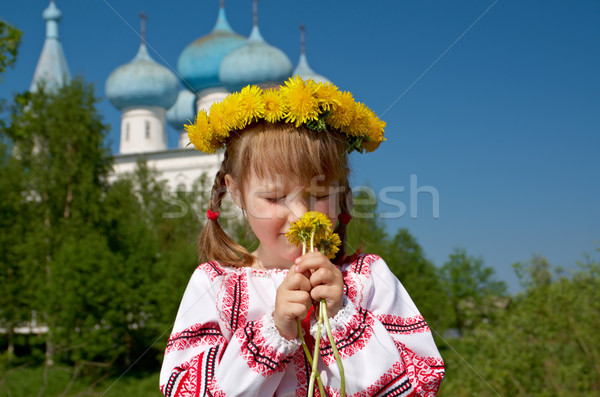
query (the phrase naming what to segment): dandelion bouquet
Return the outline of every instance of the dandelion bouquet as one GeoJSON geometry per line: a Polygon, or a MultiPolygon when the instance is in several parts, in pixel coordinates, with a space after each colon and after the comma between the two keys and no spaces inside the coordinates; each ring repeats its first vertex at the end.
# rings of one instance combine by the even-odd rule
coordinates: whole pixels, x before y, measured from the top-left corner
{"type": "MultiPolygon", "coordinates": [[[[290,243],[297,246],[302,245],[302,255],[308,251],[312,252],[316,249],[330,259],[334,258],[339,249],[341,242],[339,236],[333,232],[330,220],[322,213],[316,211],[312,211],[304,214],[299,220],[292,224],[289,230],[286,234],[290,243]]],[[[298,333],[301,339],[304,351],[307,358],[312,364],[312,370],[309,385],[308,396],[313,396],[314,392],[314,384],[316,379],[320,391],[321,397],[325,395],[320,377],[317,371],[317,362],[319,350],[321,331],[321,326],[324,325],[341,375],[341,383],[340,396],[345,397],[345,378],[344,371],[340,356],[332,334],[327,313],[327,308],[325,300],[323,298],[319,303],[319,312],[317,324],[317,332],[313,354],[311,355],[302,333],[301,322],[298,320],[298,333]]]]}

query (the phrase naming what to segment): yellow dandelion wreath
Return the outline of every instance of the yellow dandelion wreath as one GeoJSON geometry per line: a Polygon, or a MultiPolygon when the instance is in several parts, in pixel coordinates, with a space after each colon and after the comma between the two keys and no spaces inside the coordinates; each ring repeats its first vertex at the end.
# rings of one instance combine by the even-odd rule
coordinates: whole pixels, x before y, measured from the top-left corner
{"type": "Polygon", "coordinates": [[[194,122],[184,126],[192,143],[197,150],[211,154],[224,147],[231,132],[241,130],[253,123],[263,120],[272,123],[289,123],[297,127],[303,125],[312,130],[345,135],[348,142],[348,153],[354,150],[369,152],[375,150],[384,139],[385,122],[381,120],[364,104],[356,102],[350,92],[342,92],[332,83],[316,83],[312,80],[305,81],[297,75],[286,81],[279,89],[262,89],[255,85],[246,86],[241,91],[228,95],[223,101],[212,104],[208,113],[203,110],[199,111],[194,122]]]}

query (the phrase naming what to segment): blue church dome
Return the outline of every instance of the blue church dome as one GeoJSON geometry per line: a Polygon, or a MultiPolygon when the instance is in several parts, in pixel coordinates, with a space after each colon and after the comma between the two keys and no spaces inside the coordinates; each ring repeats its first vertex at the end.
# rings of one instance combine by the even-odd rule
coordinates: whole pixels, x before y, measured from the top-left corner
{"type": "Polygon", "coordinates": [[[192,92],[186,89],[180,91],[175,103],[165,114],[167,122],[176,130],[182,130],[184,124],[188,124],[194,121],[196,114],[196,104],[197,96],[192,92]]]}
{"type": "Polygon", "coordinates": [[[292,75],[297,75],[301,77],[304,81],[311,79],[317,83],[331,83],[328,79],[312,70],[308,63],[306,55],[305,28],[303,24],[301,24],[300,27],[301,34],[300,39],[301,48],[299,61],[298,64],[294,70],[292,75]]]}
{"type": "Polygon", "coordinates": [[[293,72],[293,75],[297,75],[301,77],[305,81],[311,79],[317,83],[330,83],[331,81],[319,74],[313,71],[309,65],[306,58],[306,54],[301,54],[298,65],[296,67],[293,72]]]}
{"type": "Polygon", "coordinates": [[[105,88],[105,92],[110,102],[120,110],[130,107],[141,106],[154,106],[169,109],[177,99],[179,88],[179,83],[176,77],[170,70],[154,61],[147,52],[146,45],[142,43],[136,56],[129,62],[115,69],[108,77],[105,88]]]}
{"type": "Polygon", "coordinates": [[[177,67],[178,71],[182,78],[186,87],[196,92],[206,88],[222,86],[219,79],[219,69],[223,60],[227,54],[240,47],[246,42],[246,38],[234,32],[227,21],[224,8],[220,6],[218,17],[216,24],[210,34],[198,39],[187,46],[180,55],[178,60],[177,67]]]}
{"type": "Polygon", "coordinates": [[[219,77],[223,85],[230,91],[236,91],[249,84],[255,84],[269,82],[283,82],[291,76],[293,68],[291,62],[284,52],[273,46],[265,42],[260,33],[257,25],[255,24],[246,44],[227,55],[223,61],[219,73],[219,77]]]}

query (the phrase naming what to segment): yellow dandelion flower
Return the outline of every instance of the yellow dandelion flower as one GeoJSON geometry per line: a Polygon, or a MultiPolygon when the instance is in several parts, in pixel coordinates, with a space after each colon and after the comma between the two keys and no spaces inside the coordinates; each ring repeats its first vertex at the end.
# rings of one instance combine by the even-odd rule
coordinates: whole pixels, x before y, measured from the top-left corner
{"type": "Polygon", "coordinates": [[[286,235],[288,242],[297,246],[301,244],[305,246],[309,246],[312,240],[313,245],[318,244],[321,240],[327,236],[328,230],[331,230],[331,221],[323,214],[317,211],[309,211],[292,224],[286,235]]]}
{"type": "Polygon", "coordinates": [[[227,136],[229,129],[223,110],[223,102],[216,102],[211,105],[209,112],[208,118],[211,126],[213,130],[217,136],[227,136]]]}
{"type": "Polygon", "coordinates": [[[263,92],[263,98],[265,107],[264,112],[264,117],[266,121],[273,123],[279,121],[284,118],[284,116],[286,109],[285,105],[283,104],[281,96],[278,90],[268,89],[263,92]]]}
{"type": "Polygon", "coordinates": [[[197,150],[210,154],[214,153],[216,149],[213,144],[213,140],[212,131],[209,125],[208,117],[204,111],[199,111],[193,124],[185,124],[184,127],[187,132],[191,142],[197,150]]]}
{"type": "Polygon", "coordinates": [[[239,107],[240,107],[240,93],[234,93],[227,96],[223,101],[223,116],[225,121],[228,126],[228,131],[231,131],[243,128],[244,127],[239,107]]]}
{"type": "Polygon", "coordinates": [[[350,136],[357,136],[357,137],[366,135],[368,131],[370,118],[372,113],[370,109],[363,104],[357,101],[354,106],[354,112],[353,117],[351,123],[341,128],[342,132],[350,136]]]}
{"type": "Polygon", "coordinates": [[[301,217],[295,222],[291,225],[286,235],[288,242],[294,245],[298,246],[302,244],[306,246],[307,243],[309,243],[312,230],[312,225],[308,219],[304,217],[301,217]]]}
{"type": "Polygon", "coordinates": [[[256,120],[263,117],[265,110],[265,103],[262,94],[262,89],[255,85],[243,87],[238,96],[239,102],[239,107],[238,107],[242,128],[256,120]]]}
{"type": "Polygon", "coordinates": [[[370,118],[369,126],[367,134],[368,139],[363,142],[363,146],[367,152],[371,152],[378,148],[382,141],[386,140],[384,137],[384,129],[387,123],[380,119],[373,113],[370,118]]]}
{"type": "Polygon", "coordinates": [[[333,259],[339,250],[339,246],[341,245],[341,240],[338,234],[333,232],[331,229],[327,229],[326,235],[321,239],[317,245],[318,250],[324,254],[328,259],[333,259]]]}
{"type": "Polygon", "coordinates": [[[313,240],[314,244],[318,244],[327,234],[327,230],[331,230],[332,225],[330,220],[326,216],[320,212],[316,211],[310,211],[304,215],[307,219],[312,225],[314,236],[313,240]]]}
{"type": "Polygon", "coordinates": [[[237,96],[236,97],[234,94],[230,95],[221,102],[216,102],[211,105],[209,113],[209,121],[217,137],[224,139],[229,136],[229,132],[240,127],[241,124],[240,117],[237,107],[239,101],[237,96]]]}
{"type": "Polygon", "coordinates": [[[280,90],[283,101],[287,108],[286,122],[293,123],[297,127],[311,120],[317,120],[319,115],[319,105],[317,100],[314,95],[314,85],[305,83],[299,76],[295,76],[287,80],[284,85],[280,90]]]}
{"type": "Polygon", "coordinates": [[[355,102],[351,93],[346,91],[339,93],[333,97],[333,100],[331,104],[331,114],[326,119],[327,124],[337,129],[341,129],[347,126],[352,122],[354,115],[355,102]]]}
{"type": "Polygon", "coordinates": [[[339,104],[338,97],[340,93],[338,87],[328,82],[326,83],[315,84],[315,96],[320,107],[325,111],[329,111],[334,103],[339,104]]]}

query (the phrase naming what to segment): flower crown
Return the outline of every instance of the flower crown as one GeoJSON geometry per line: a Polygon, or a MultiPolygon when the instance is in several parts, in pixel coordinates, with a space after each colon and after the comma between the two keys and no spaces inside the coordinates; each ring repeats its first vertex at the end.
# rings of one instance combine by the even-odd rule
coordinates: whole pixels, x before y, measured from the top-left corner
{"type": "Polygon", "coordinates": [[[354,150],[370,152],[376,149],[385,138],[383,136],[386,123],[378,118],[366,105],[355,101],[350,92],[342,92],[332,83],[316,83],[312,80],[304,81],[297,75],[286,81],[284,86],[277,89],[262,89],[255,85],[246,86],[239,92],[230,94],[221,102],[217,102],[212,105],[208,114],[203,110],[199,111],[193,123],[184,126],[192,143],[197,150],[211,154],[224,147],[230,132],[243,129],[254,122],[262,120],[273,123],[282,122],[293,124],[297,127],[302,125],[316,132],[332,132],[345,134],[348,144],[348,153],[354,150]]]}

